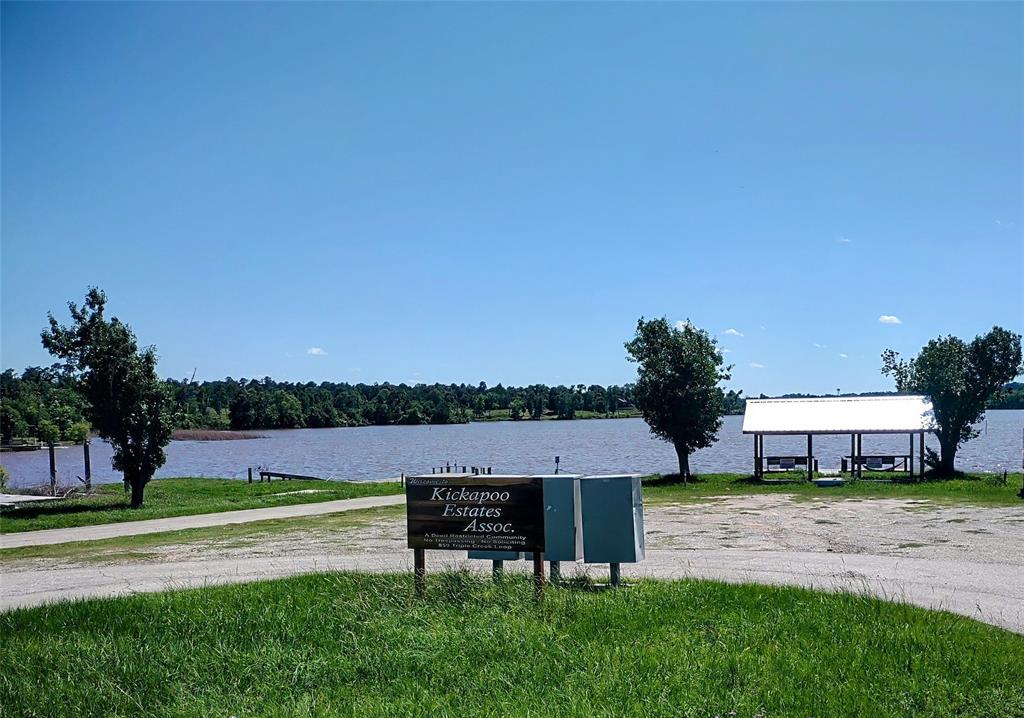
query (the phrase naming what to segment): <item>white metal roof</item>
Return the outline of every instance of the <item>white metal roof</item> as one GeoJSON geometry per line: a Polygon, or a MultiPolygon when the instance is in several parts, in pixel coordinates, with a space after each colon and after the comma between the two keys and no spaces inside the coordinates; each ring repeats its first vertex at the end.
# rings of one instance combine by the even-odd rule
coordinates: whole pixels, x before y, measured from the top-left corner
{"type": "Polygon", "coordinates": [[[880,397],[837,397],[797,399],[747,399],[742,432],[748,434],[797,434],[906,433],[934,430],[932,403],[924,396],[884,396],[880,397]]]}

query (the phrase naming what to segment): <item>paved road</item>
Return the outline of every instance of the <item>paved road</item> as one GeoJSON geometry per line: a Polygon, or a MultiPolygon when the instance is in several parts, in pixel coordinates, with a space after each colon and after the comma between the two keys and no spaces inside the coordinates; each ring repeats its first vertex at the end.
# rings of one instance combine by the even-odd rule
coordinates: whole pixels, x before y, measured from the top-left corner
{"type": "Polygon", "coordinates": [[[89,526],[0,534],[0,549],[4,549],[106,539],[119,537],[252,522],[266,520],[321,515],[359,509],[373,508],[404,503],[405,495],[389,495],[356,498],[322,502],[194,515],[89,526]]]}
{"type": "MultiPolygon", "coordinates": [[[[853,592],[953,612],[1024,634],[1024,573],[1017,566],[872,555],[723,549],[689,551],[668,549],[650,551],[644,564],[623,566],[624,577],[707,578],[736,583],[760,583],[801,586],[820,590],[853,592]]],[[[58,600],[110,596],[267,579],[307,573],[347,570],[378,572],[411,571],[411,552],[398,547],[392,552],[303,553],[298,555],[85,566],[45,566],[4,572],[0,609],[37,605],[58,600]]],[[[430,552],[427,571],[465,566],[478,571],[490,571],[489,561],[467,561],[462,553],[430,552]]],[[[525,562],[506,563],[508,570],[526,570],[525,562]]],[[[607,569],[595,565],[588,570],[595,574],[607,569]]],[[[562,566],[566,576],[570,567],[562,566]]]]}

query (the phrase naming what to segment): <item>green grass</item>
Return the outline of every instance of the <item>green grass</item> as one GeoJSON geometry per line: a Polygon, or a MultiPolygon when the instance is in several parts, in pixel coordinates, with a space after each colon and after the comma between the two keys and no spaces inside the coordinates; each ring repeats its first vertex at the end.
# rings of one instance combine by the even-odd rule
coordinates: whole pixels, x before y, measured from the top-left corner
{"type": "Polygon", "coordinates": [[[34,502],[11,508],[0,509],[0,533],[5,533],[80,526],[287,505],[400,493],[404,490],[397,482],[380,483],[371,482],[281,481],[250,484],[240,480],[200,478],[169,478],[153,480],[146,488],[144,506],[139,509],[129,509],[129,501],[120,484],[99,486],[93,495],[46,502],[34,502]],[[313,489],[318,493],[302,494],[285,493],[313,489]]]}
{"type": "Polygon", "coordinates": [[[798,471],[778,478],[793,480],[786,483],[766,483],[753,480],[748,474],[705,474],[697,476],[689,485],[683,485],[675,476],[667,477],[655,476],[644,478],[644,499],[650,503],[665,503],[699,501],[711,496],[725,496],[755,494],[787,494],[802,498],[900,498],[987,505],[1013,505],[1024,506],[1024,501],[1017,495],[1021,488],[1022,474],[1009,474],[1007,484],[1002,484],[1002,474],[973,473],[957,479],[910,482],[881,482],[864,479],[891,479],[893,475],[884,473],[872,474],[866,473],[863,480],[851,481],[840,487],[820,487],[802,480],[803,474],[798,471]]]}
{"type": "Polygon", "coordinates": [[[186,549],[213,541],[220,548],[259,547],[269,541],[285,539],[299,535],[305,539],[323,538],[336,539],[345,532],[382,521],[405,518],[405,505],[394,505],[313,516],[266,520],[94,540],[0,549],[0,567],[9,562],[32,559],[60,559],[99,563],[157,560],[167,560],[159,550],[171,546],[186,549]]]}
{"type": "Polygon", "coordinates": [[[787,716],[887,716],[1008,718],[1024,716],[1024,685],[1020,680],[1024,638],[969,619],[856,596],[823,594],[801,589],[727,585],[704,581],[644,582],[620,591],[549,590],[542,605],[533,604],[527,580],[509,578],[503,586],[456,573],[429,576],[429,597],[421,601],[411,597],[411,577],[329,574],[242,585],[62,604],[0,614],[0,706],[11,716],[588,716],[726,716],[772,718],[787,716]]]}

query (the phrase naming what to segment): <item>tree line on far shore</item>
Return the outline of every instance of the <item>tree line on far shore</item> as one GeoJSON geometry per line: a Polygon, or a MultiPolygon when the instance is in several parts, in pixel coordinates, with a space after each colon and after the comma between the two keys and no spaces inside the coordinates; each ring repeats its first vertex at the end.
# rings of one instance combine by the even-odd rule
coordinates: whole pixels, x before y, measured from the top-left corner
{"type": "MultiPolygon", "coordinates": [[[[636,416],[632,385],[532,385],[524,387],[487,386],[483,381],[478,384],[373,384],[276,382],[268,377],[261,380],[233,379],[200,382],[171,380],[164,382],[170,399],[174,426],[178,429],[236,429],[316,428],[376,425],[444,424],[497,419],[524,420],[636,416]]],[[[0,374],[0,433],[5,444],[15,437],[31,437],[46,441],[80,441],[89,428],[85,420],[85,402],[75,381],[57,368],[29,367],[19,377],[11,368],[0,374]]],[[[725,414],[742,413],[745,403],[742,392],[730,390],[724,394],[725,414]]]]}
{"type": "MultiPolygon", "coordinates": [[[[276,382],[268,377],[261,380],[229,378],[213,381],[166,380],[165,385],[171,399],[175,429],[236,429],[313,428],[382,425],[444,424],[497,419],[524,420],[636,416],[635,384],[551,386],[539,384],[524,387],[478,384],[373,384],[276,382]]],[[[41,441],[81,441],[89,432],[84,400],[76,381],[58,368],[29,367],[19,375],[9,368],[0,375],[0,436],[5,445],[15,437],[37,438],[41,441]]],[[[988,403],[991,409],[1024,409],[1024,383],[1011,383],[988,403]]],[[[729,390],[722,393],[723,414],[742,414],[747,403],[742,391],[729,390]]],[[[810,394],[786,394],[777,398],[796,398],[819,396],[810,394]]],[[[890,391],[848,396],[889,395],[890,391]]]]}
{"type": "Polygon", "coordinates": [[[354,384],[329,382],[313,383],[277,382],[268,377],[261,380],[229,379],[197,383],[173,381],[168,382],[176,400],[181,428],[213,428],[256,429],[382,425],[448,424],[493,419],[529,420],[546,418],[567,419],[628,415],[635,412],[631,385],[594,385],[550,386],[539,384],[522,387],[488,386],[483,382],[476,384],[354,384]]]}

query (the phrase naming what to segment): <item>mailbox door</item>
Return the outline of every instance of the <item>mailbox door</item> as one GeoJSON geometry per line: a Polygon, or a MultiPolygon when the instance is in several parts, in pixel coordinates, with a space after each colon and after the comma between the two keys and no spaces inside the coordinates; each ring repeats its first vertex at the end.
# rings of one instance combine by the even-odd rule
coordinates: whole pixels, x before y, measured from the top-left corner
{"type": "Polygon", "coordinates": [[[584,561],[588,563],[630,563],[639,560],[635,513],[634,508],[634,481],[632,476],[585,478],[581,480],[582,516],[584,551],[584,561]]]}
{"type": "Polygon", "coordinates": [[[582,539],[579,520],[580,513],[579,488],[579,478],[572,476],[552,476],[543,478],[545,513],[544,517],[545,543],[545,559],[552,561],[575,561],[582,557],[582,539]]]}
{"type": "Polygon", "coordinates": [[[636,561],[642,561],[645,557],[645,537],[643,507],[642,482],[640,478],[633,478],[632,499],[634,530],[636,545],[636,561]]]}

